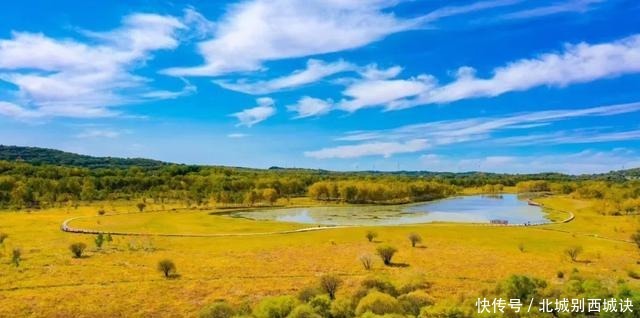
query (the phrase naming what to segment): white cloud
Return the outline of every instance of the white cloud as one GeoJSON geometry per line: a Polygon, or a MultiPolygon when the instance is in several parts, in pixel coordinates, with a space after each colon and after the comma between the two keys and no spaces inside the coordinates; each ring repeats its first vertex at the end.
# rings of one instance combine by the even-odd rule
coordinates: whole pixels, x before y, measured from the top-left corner
{"type": "Polygon", "coordinates": [[[460,6],[448,6],[437,9],[422,17],[421,18],[422,21],[427,23],[439,20],[440,19],[452,16],[464,14],[479,11],[498,7],[509,6],[517,3],[522,0],[493,0],[491,1],[481,1],[460,6]]]}
{"type": "Polygon", "coordinates": [[[248,137],[249,136],[248,134],[240,133],[231,133],[227,135],[228,138],[232,138],[236,139],[248,137]]]}
{"type": "Polygon", "coordinates": [[[319,116],[327,113],[332,110],[332,106],[333,102],[330,100],[325,101],[325,100],[318,99],[307,96],[303,96],[296,104],[287,106],[287,109],[298,114],[295,118],[304,118],[308,117],[319,116]]]}
{"type": "Polygon", "coordinates": [[[267,61],[308,56],[341,51],[360,47],[381,39],[390,34],[420,27],[418,19],[401,19],[386,10],[396,5],[397,1],[372,0],[358,1],[353,0],[341,1],[312,0],[308,1],[282,0],[269,1],[265,0],[251,0],[232,5],[218,23],[213,38],[199,44],[198,49],[206,61],[203,65],[192,67],[178,67],[165,70],[169,74],[183,76],[215,76],[236,71],[254,71],[262,68],[262,63],[267,61]]]}
{"type": "Polygon", "coordinates": [[[509,92],[526,90],[539,86],[563,87],[569,85],[640,72],[640,35],[635,35],[616,41],[598,44],[581,43],[574,45],[566,45],[562,53],[547,53],[535,58],[518,60],[501,67],[494,69],[492,77],[480,79],[473,68],[466,66],[458,69],[455,81],[440,86],[431,75],[422,75],[407,79],[395,79],[377,80],[363,79],[350,84],[342,93],[349,98],[342,101],[339,108],[352,112],[363,108],[381,106],[389,110],[400,109],[428,104],[452,102],[465,99],[481,97],[493,97],[509,92]]]}
{"type": "Polygon", "coordinates": [[[318,159],[339,158],[354,158],[366,156],[383,156],[386,158],[395,154],[406,153],[414,153],[428,148],[429,146],[426,140],[422,139],[415,139],[405,142],[369,142],[353,145],[348,145],[322,149],[315,151],[309,151],[304,153],[305,156],[318,159]]]}
{"type": "Polygon", "coordinates": [[[320,60],[311,59],[307,61],[306,69],[295,71],[292,74],[265,81],[248,82],[244,80],[233,82],[218,80],[213,82],[224,88],[249,94],[258,95],[271,93],[298,87],[315,82],[329,76],[346,71],[353,70],[355,66],[342,60],[337,61],[332,63],[328,63],[320,60]]]}
{"type": "Polygon", "coordinates": [[[406,79],[367,80],[359,81],[347,87],[342,94],[350,98],[341,101],[338,106],[342,110],[353,112],[366,107],[382,106],[386,105],[388,107],[397,101],[410,96],[414,96],[431,89],[435,83],[432,77],[428,76],[418,76],[418,77],[406,79]]]}
{"type": "Polygon", "coordinates": [[[245,126],[250,127],[258,123],[263,121],[272,116],[277,112],[274,106],[275,103],[273,99],[266,97],[256,99],[258,106],[251,108],[243,110],[243,111],[231,114],[231,116],[236,117],[239,121],[238,126],[245,126]]]}
{"type": "Polygon", "coordinates": [[[455,172],[472,171],[480,171],[502,173],[523,173],[556,172],[571,174],[602,173],[626,167],[640,166],[640,155],[634,151],[627,149],[614,149],[609,151],[586,150],[580,152],[548,155],[543,154],[512,156],[492,156],[472,158],[459,158],[434,154],[427,154],[419,157],[423,168],[431,171],[451,171],[455,172]]]}
{"type": "MultiPolygon", "coordinates": [[[[0,80],[11,83],[17,86],[12,114],[18,117],[48,117],[52,116],[83,117],[113,116],[118,113],[111,108],[120,105],[152,99],[161,99],[173,92],[163,91],[155,92],[147,86],[149,80],[131,73],[133,69],[139,67],[149,60],[153,51],[176,48],[178,44],[178,31],[185,27],[177,18],[152,14],[134,14],[124,18],[119,28],[105,32],[81,31],[84,35],[92,39],[91,44],[69,39],[54,39],[38,33],[13,32],[11,38],[0,40],[0,80]]],[[[5,104],[5,116],[9,113],[5,104]]]]}
{"type": "MultiPolygon", "coordinates": [[[[91,129],[87,129],[75,136],[78,138],[116,138],[122,135],[123,133],[123,132],[109,129],[101,129],[93,128],[91,129]]],[[[128,133],[129,132],[124,132],[124,133],[128,133]]]]}
{"type": "Polygon", "coordinates": [[[431,122],[402,126],[394,129],[350,132],[336,140],[343,142],[356,142],[351,145],[342,145],[309,152],[318,158],[350,158],[359,155],[391,155],[396,152],[400,153],[404,151],[378,152],[378,153],[362,151],[364,149],[376,149],[380,146],[388,146],[395,150],[398,145],[406,145],[407,141],[420,140],[431,147],[463,143],[466,142],[487,140],[495,133],[509,129],[512,133],[517,130],[524,131],[525,135],[494,140],[495,143],[508,144],[544,142],[545,138],[549,143],[565,144],[578,143],[593,143],[609,141],[632,140],[639,139],[640,135],[637,131],[625,132],[610,132],[604,133],[598,132],[587,135],[538,136],[532,137],[528,130],[544,124],[581,117],[595,117],[619,115],[640,111],[640,102],[620,104],[578,109],[550,110],[515,114],[498,117],[473,118],[431,122]],[[350,152],[348,157],[340,154],[346,150],[350,152]]]}
{"type": "Polygon", "coordinates": [[[560,2],[554,3],[550,5],[517,11],[503,15],[502,18],[507,19],[522,19],[533,18],[564,13],[574,12],[581,13],[588,11],[596,4],[603,2],[605,0],[574,0],[572,1],[560,2]]]}
{"type": "Polygon", "coordinates": [[[359,73],[364,79],[371,80],[384,80],[394,78],[398,76],[402,72],[403,68],[399,66],[395,66],[384,69],[380,69],[377,64],[370,64],[363,68],[359,73]]]}

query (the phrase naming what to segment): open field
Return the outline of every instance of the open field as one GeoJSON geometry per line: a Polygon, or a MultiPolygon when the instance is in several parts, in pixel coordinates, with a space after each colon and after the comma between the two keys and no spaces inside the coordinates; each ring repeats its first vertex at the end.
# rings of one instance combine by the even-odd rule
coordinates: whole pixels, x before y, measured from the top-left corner
{"type": "MultiPolygon", "coordinates": [[[[11,316],[17,312],[34,316],[67,317],[71,315],[93,317],[170,316],[193,316],[205,305],[217,299],[224,299],[233,303],[254,302],[267,295],[290,294],[315,282],[322,273],[336,273],[344,277],[345,285],[339,293],[351,293],[363,277],[373,274],[384,275],[397,280],[408,279],[419,273],[433,283],[430,293],[437,301],[473,299],[511,274],[525,274],[545,279],[553,284],[562,284],[563,280],[555,278],[558,271],[571,272],[575,267],[583,276],[596,278],[612,286],[623,280],[638,289],[640,283],[626,276],[628,270],[639,270],[637,247],[626,241],[638,225],[637,216],[601,216],[590,207],[590,202],[561,197],[541,199],[546,206],[576,213],[576,219],[569,223],[530,227],[499,227],[453,224],[435,224],[374,228],[380,235],[378,242],[370,243],[364,238],[365,228],[330,229],[312,232],[240,237],[206,237],[114,236],[114,241],[97,250],[93,242],[94,236],[60,232],[60,224],[66,219],[78,216],[96,216],[76,221],[72,226],[114,231],[167,232],[186,233],[211,231],[221,233],[277,231],[298,228],[302,225],[234,219],[201,211],[150,212],[113,216],[97,216],[98,204],[66,209],[51,209],[35,212],[2,212],[0,230],[10,235],[3,245],[0,270],[0,316],[11,316]],[[376,262],[372,273],[364,270],[356,258],[363,253],[372,253],[380,242],[390,243],[400,249],[393,261],[403,266],[386,267],[376,262]],[[156,270],[157,261],[164,258],[171,258],[178,267],[179,279],[165,280],[156,270]],[[78,240],[89,245],[87,257],[72,259],[68,246],[78,240]],[[585,250],[579,262],[572,262],[563,255],[563,249],[580,244],[585,250]],[[417,232],[424,237],[424,246],[412,249],[406,237],[409,232],[417,232]],[[14,246],[23,250],[23,260],[19,268],[11,265],[9,253],[14,246]],[[518,250],[521,243],[525,252],[518,250]]],[[[133,210],[123,206],[120,211],[133,210]]]]}

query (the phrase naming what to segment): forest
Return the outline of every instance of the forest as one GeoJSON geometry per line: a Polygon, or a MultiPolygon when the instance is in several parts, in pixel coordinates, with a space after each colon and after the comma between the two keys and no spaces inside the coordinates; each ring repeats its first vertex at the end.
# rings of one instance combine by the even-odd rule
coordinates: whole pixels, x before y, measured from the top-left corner
{"type": "Polygon", "coordinates": [[[146,159],[127,159],[91,157],[38,148],[4,147],[0,149],[0,158],[14,158],[13,161],[0,161],[0,208],[45,208],[80,202],[124,200],[152,200],[156,202],[179,202],[197,206],[210,204],[242,206],[272,205],[280,198],[308,196],[314,200],[350,203],[402,203],[433,200],[453,195],[465,188],[478,188],[480,192],[491,193],[500,192],[505,187],[516,187],[518,192],[543,192],[572,195],[579,198],[600,200],[601,209],[603,214],[622,214],[637,213],[640,209],[640,182],[633,175],[634,170],[629,170],[630,175],[620,172],[590,176],[575,176],[551,173],[530,175],[480,173],[476,172],[462,173],[408,172],[334,172],[322,170],[273,168],[267,169],[256,169],[216,166],[170,164],[146,159]],[[60,164],[52,165],[47,161],[60,159],[60,164]],[[45,160],[52,152],[56,157],[45,160]]]}

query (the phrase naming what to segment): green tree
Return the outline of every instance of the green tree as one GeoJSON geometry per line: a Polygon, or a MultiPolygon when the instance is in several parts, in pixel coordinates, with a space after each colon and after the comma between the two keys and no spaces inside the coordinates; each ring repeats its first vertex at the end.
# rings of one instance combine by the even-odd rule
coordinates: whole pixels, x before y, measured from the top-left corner
{"type": "Polygon", "coordinates": [[[320,277],[320,286],[322,290],[328,294],[331,300],[335,299],[335,294],[340,285],[342,284],[342,280],[338,276],[331,274],[326,274],[320,277]]]}
{"type": "Polygon", "coordinates": [[[357,316],[359,316],[367,312],[379,315],[390,314],[402,314],[403,312],[402,307],[397,299],[390,295],[374,290],[360,300],[356,308],[355,312],[357,316]]]}
{"type": "Polygon", "coordinates": [[[372,241],[378,237],[378,233],[374,231],[370,230],[366,232],[365,236],[369,242],[374,242],[372,241]]]}
{"type": "Polygon", "coordinates": [[[20,248],[14,248],[12,251],[12,262],[17,268],[20,264],[21,260],[22,252],[20,248]]]}
{"type": "Polygon", "coordinates": [[[77,242],[70,245],[69,248],[75,258],[79,258],[83,256],[84,251],[86,248],[87,247],[85,243],[81,242],[77,242]]]}
{"type": "Polygon", "coordinates": [[[157,265],[157,267],[158,271],[162,272],[165,278],[169,278],[174,275],[175,275],[176,271],[176,266],[174,262],[168,259],[164,259],[160,261],[159,261],[157,265]]]}
{"type": "Polygon", "coordinates": [[[419,234],[415,233],[410,233],[408,237],[408,238],[411,243],[412,247],[413,247],[417,246],[415,245],[422,242],[422,238],[419,234]]]}
{"type": "Polygon", "coordinates": [[[94,239],[95,244],[98,249],[101,249],[103,244],[105,241],[105,239],[102,233],[99,233],[94,239]]]}
{"type": "Polygon", "coordinates": [[[391,261],[394,255],[397,251],[398,250],[394,247],[389,245],[382,245],[384,246],[379,246],[376,250],[377,254],[380,256],[383,261],[383,262],[386,266],[391,265],[391,261]]]}

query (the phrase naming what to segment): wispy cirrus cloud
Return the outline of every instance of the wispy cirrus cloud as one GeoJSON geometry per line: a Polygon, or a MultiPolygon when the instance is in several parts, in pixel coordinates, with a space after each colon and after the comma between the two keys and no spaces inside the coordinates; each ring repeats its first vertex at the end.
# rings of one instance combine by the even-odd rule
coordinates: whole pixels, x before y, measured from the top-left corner
{"type": "Polygon", "coordinates": [[[445,84],[439,84],[433,76],[425,74],[405,79],[394,78],[390,79],[363,79],[349,84],[342,93],[347,97],[338,103],[337,108],[347,111],[353,112],[363,108],[376,107],[383,107],[388,110],[396,110],[423,105],[448,103],[471,98],[492,97],[515,91],[522,91],[541,86],[559,87],[640,72],[640,35],[634,35],[611,42],[595,44],[582,43],[576,44],[567,44],[561,53],[546,53],[534,58],[517,60],[495,69],[491,77],[483,78],[476,76],[476,70],[467,66],[457,69],[455,81],[445,84]]]}
{"type": "MultiPolygon", "coordinates": [[[[306,156],[323,159],[330,158],[349,158],[374,155],[390,156],[397,153],[404,153],[417,152],[439,146],[463,143],[490,139],[495,133],[506,130],[514,131],[521,130],[527,134],[522,136],[523,140],[512,139],[501,141],[505,143],[528,142],[528,129],[541,125],[546,125],[550,123],[582,117],[600,117],[626,114],[640,111],[640,102],[631,103],[602,106],[589,108],[540,111],[508,115],[499,117],[471,118],[423,123],[403,126],[394,129],[350,132],[338,138],[338,142],[351,142],[352,144],[324,148],[317,151],[305,152],[306,156]],[[365,151],[362,149],[378,149],[383,146],[389,147],[387,151],[365,151]],[[408,142],[412,142],[420,139],[421,143],[412,143],[412,147],[401,147],[408,142]]],[[[597,136],[581,139],[575,136],[571,137],[563,136],[557,139],[557,143],[592,143],[617,140],[625,140],[638,139],[638,133],[620,133],[597,136]]],[[[543,136],[534,140],[542,140],[543,136]]]]}
{"type": "Polygon", "coordinates": [[[610,150],[586,150],[574,153],[565,153],[538,155],[515,155],[472,157],[463,158],[436,154],[428,154],[420,156],[421,165],[425,170],[436,171],[452,171],[456,172],[471,171],[481,171],[501,173],[524,173],[555,172],[571,174],[602,173],[624,168],[640,166],[640,154],[633,150],[622,148],[618,148],[610,150]]]}
{"type": "Polygon", "coordinates": [[[164,73],[177,76],[218,76],[230,73],[262,70],[264,62],[284,59],[304,57],[347,50],[361,47],[382,39],[390,34],[422,28],[427,24],[446,17],[508,5],[517,2],[505,0],[483,1],[467,5],[446,7],[414,18],[404,18],[396,15],[391,11],[401,2],[393,0],[337,1],[313,0],[307,1],[285,0],[268,1],[264,0],[251,0],[232,5],[217,24],[212,38],[198,44],[198,51],[205,61],[203,65],[168,68],[164,73]]]}
{"type": "Polygon", "coordinates": [[[414,139],[404,142],[374,142],[352,145],[348,145],[326,148],[314,151],[309,151],[304,153],[305,156],[318,159],[339,158],[343,159],[348,158],[354,158],[366,156],[378,156],[389,157],[395,154],[404,153],[412,153],[426,149],[429,145],[425,139],[414,139]]]}
{"type": "Polygon", "coordinates": [[[258,106],[242,110],[242,111],[231,114],[231,116],[236,117],[239,122],[236,126],[242,126],[251,127],[256,124],[261,122],[272,116],[276,114],[275,102],[273,99],[266,97],[256,99],[258,106]]]}
{"type": "Polygon", "coordinates": [[[332,100],[324,100],[313,98],[308,96],[304,96],[295,104],[287,106],[287,109],[292,112],[296,112],[298,114],[294,118],[298,119],[300,118],[304,118],[323,115],[331,111],[333,107],[333,103],[332,100]]]}
{"type": "Polygon", "coordinates": [[[181,92],[158,91],[148,87],[149,79],[136,75],[132,71],[151,58],[153,52],[160,50],[168,50],[176,48],[179,44],[178,33],[187,27],[176,17],[139,13],[126,16],[122,21],[122,25],[114,30],[103,32],[82,31],[82,35],[89,38],[85,42],[73,39],[55,39],[40,33],[13,32],[11,38],[0,40],[0,80],[17,86],[17,91],[13,92],[14,100],[3,102],[0,106],[0,114],[17,118],[70,117],[96,117],[113,116],[119,113],[113,107],[129,103],[170,98],[193,92],[193,87],[187,84],[181,92]]]}
{"type": "Polygon", "coordinates": [[[503,15],[501,18],[506,19],[523,19],[534,18],[565,13],[572,13],[570,12],[582,13],[593,9],[595,5],[604,2],[604,0],[574,0],[568,1],[557,2],[547,5],[511,12],[503,15]]]}
{"type": "Polygon", "coordinates": [[[320,60],[312,59],[307,61],[306,69],[295,71],[291,74],[264,81],[255,81],[239,80],[234,82],[230,82],[225,80],[216,80],[213,82],[224,88],[235,91],[256,95],[261,95],[290,89],[313,83],[332,75],[355,69],[353,64],[340,60],[328,63],[320,60]]]}

